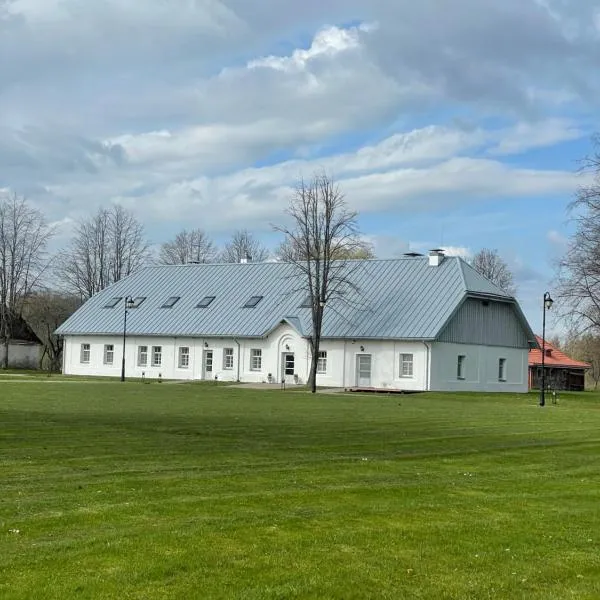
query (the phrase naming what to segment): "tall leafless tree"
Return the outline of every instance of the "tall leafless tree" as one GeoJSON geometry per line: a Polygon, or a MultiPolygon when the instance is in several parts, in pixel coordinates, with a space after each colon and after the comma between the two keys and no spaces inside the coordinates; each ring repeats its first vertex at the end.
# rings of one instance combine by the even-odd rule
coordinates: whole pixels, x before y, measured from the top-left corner
{"type": "Polygon", "coordinates": [[[114,205],[107,209],[102,208],[90,218],[79,222],[70,245],[59,255],[57,273],[65,288],[70,292],[78,294],[84,300],[89,298],[109,285],[136,271],[149,261],[149,245],[145,237],[143,227],[131,212],[120,206],[114,205]]]}
{"type": "Polygon", "coordinates": [[[193,263],[208,263],[213,261],[216,256],[216,248],[214,244],[203,230],[199,229],[194,229],[189,231],[184,229],[176,235],[173,240],[162,244],[159,256],[159,263],[166,265],[173,265],[193,263]]]}
{"type": "Polygon", "coordinates": [[[571,327],[578,331],[587,331],[600,335],[600,136],[594,139],[595,152],[584,160],[582,171],[591,174],[591,182],[579,188],[575,198],[570,205],[569,209],[576,226],[575,231],[568,245],[566,253],[559,264],[558,285],[556,296],[559,301],[562,314],[569,319],[571,327]]]}
{"type": "Polygon", "coordinates": [[[474,269],[501,289],[512,296],[516,294],[516,288],[513,275],[508,265],[500,256],[497,250],[484,248],[475,254],[470,263],[474,269]]]}
{"type": "Polygon", "coordinates": [[[336,301],[344,301],[349,291],[358,291],[352,279],[352,273],[357,263],[344,257],[352,256],[362,245],[357,226],[357,213],[350,210],[339,187],[325,174],[316,174],[310,182],[300,181],[287,209],[291,222],[290,226],[274,226],[275,230],[284,234],[287,246],[297,250],[287,255],[287,261],[293,264],[298,286],[294,291],[305,291],[310,299],[312,323],[312,331],[309,340],[311,351],[311,364],[308,384],[312,392],[316,392],[316,377],[324,314],[327,307],[334,307],[336,301]]]}
{"type": "Polygon", "coordinates": [[[48,264],[46,253],[46,246],[53,233],[52,229],[48,226],[42,213],[28,204],[26,199],[15,194],[11,194],[0,199],[0,333],[4,347],[3,367],[7,368],[9,363],[9,348],[13,325],[17,319],[21,318],[24,301],[40,283],[43,274],[48,264]]]}
{"type": "MultiPolygon", "coordinates": [[[[341,248],[333,258],[337,260],[364,260],[376,258],[373,245],[364,240],[358,240],[355,247],[351,248],[341,248]]],[[[281,262],[291,262],[306,259],[303,253],[303,248],[295,247],[290,239],[286,237],[278,246],[275,251],[274,255],[277,260],[281,262]]]]}
{"type": "Polygon", "coordinates": [[[269,258],[270,254],[267,248],[262,245],[250,232],[244,229],[235,232],[228,243],[226,243],[220,255],[220,261],[227,263],[238,263],[248,257],[254,262],[264,262],[269,258]]]}

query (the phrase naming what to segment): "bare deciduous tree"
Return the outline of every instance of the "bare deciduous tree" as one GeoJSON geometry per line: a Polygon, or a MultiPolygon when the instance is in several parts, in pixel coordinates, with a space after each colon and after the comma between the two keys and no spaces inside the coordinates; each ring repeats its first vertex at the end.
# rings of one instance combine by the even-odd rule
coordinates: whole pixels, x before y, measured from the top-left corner
{"type": "Polygon", "coordinates": [[[246,230],[238,230],[233,235],[229,242],[225,246],[220,255],[220,261],[227,263],[238,263],[249,256],[253,262],[264,262],[269,258],[270,254],[267,248],[262,245],[251,233],[246,230]]]}
{"type": "MultiPolygon", "coordinates": [[[[358,240],[355,247],[351,248],[343,248],[339,249],[334,259],[339,260],[363,260],[376,258],[372,244],[364,240],[358,240]]],[[[294,246],[292,241],[286,237],[279,245],[275,251],[275,258],[281,262],[291,262],[299,260],[307,260],[303,253],[303,249],[294,246]]]]}
{"type": "Polygon", "coordinates": [[[42,213],[30,206],[24,198],[12,193],[0,200],[0,332],[4,346],[4,367],[8,368],[9,358],[9,346],[14,322],[21,317],[24,301],[40,283],[40,279],[48,264],[45,248],[53,233],[46,223],[42,213]]]}
{"type": "Polygon", "coordinates": [[[294,265],[295,276],[299,283],[295,291],[304,290],[310,299],[312,322],[312,331],[309,340],[311,351],[311,364],[308,384],[312,392],[316,392],[316,377],[324,314],[327,306],[333,306],[336,300],[343,301],[348,291],[357,290],[350,277],[357,263],[344,258],[353,254],[362,247],[356,224],[357,213],[348,209],[344,196],[338,186],[325,174],[318,174],[309,182],[301,180],[287,210],[292,222],[290,227],[275,225],[274,229],[284,234],[287,247],[298,251],[288,253],[287,260],[294,265]]]}
{"type": "Polygon", "coordinates": [[[565,347],[566,353],[576,359],[590,364],[590,369],[586,371],[586,377],[588,384],[592,384],[596,391],[600,383],[600,337],[592,334],[587,334],[580,336],[572,333],[567,340],[565,347]]]}
{"type": "Polygon", "coordinates": [[[216,256],[216,249],[213,242],[202,229],[195,229],[189,231],[185,229],[175,236],[174,240],[162,244],[159,256],[159,263],[166,265],[172,265],[194,263],[208,263],[213,261],[216,256]]]}
{"type": "Polygon", "coordinates": [[[68,248],[61,253],[58,261],[57,274],[67,290],[78,295],[83,299],[87,299],[111,284],[141,268],[149,260],[149,246],[144,234],[143,227],[129,211],[122,207],[116,205],[106,209],[102,208],[92,217],[79,223],[76,228],[74,237],[68,248]]]}
{"type": "Polygon", "coordinates": [[[570,241],[565,255],[559,264],[557,299],[560,301],[562,314],[570,320],[571,327],[578,331],[590,330],[600,335],[600,136],[595,141],[595,153],[585,159],[582,170],[593,174],[591,183],[580,188],[569,209],[577,228],[570,241]]]}
{"type": "Polygon", "coordinates": [[[475,270],[488,279],[497,286],[512,296],[516,294],[516,288],[513,275],[508,265],[500,256],[497,250],[493,250],[485,248],[475,254],[470,263],[475,270]]]}
{"type": "Polygon", "coordinates": [[[24,305],[23,315],[27,323],[43,344],[43,351],[40,360],[40,369],[46,361],[50,371],[60,371],[63,348],[63,338],[54,334],[57,328],[80,307],[81,301],[76,296],[63,294],[49,290],[43,290],[30,295],[24,305]]]}

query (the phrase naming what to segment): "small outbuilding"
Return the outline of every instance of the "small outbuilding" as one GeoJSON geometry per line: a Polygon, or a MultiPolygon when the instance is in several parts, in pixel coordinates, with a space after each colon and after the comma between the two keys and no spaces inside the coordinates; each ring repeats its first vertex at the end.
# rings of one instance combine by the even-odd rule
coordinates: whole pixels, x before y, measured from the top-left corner
{"type": "MultiPolygon", "coordinates": [[[[544,363],[546,386],[551,389],[563,391],[585,391],[585,371],[591,368],[590,364],[572,359],[558,348],[546,340],[545,347],[544,363]]],[[[542,337],[536,336],[539,347],[531,349],[529,353],[529,377],[531,389],[540,389],[542,376],[542,337]]]]}
{"type": "MultiPolygon", "coordinates": [[[[12,334],[8,346],[8,367],[15,369],[35,369],[39,368],[41,350],[43,346],[42,343],[22,317],[16,316],[10,316],[11,322],[10,330],[12,334]]],[[[6,346],[3,340],[0,343],[0,365],[4,365],[6,354],[6,346]]],[[[2,324],[0,324],[0,331],[3,330],[2,324]]]]}

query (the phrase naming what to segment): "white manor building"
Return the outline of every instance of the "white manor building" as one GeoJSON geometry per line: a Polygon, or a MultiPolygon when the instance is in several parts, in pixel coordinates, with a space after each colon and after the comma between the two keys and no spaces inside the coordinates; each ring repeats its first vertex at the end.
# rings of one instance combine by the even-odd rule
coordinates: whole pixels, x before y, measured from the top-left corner
{"type": "MultiPolygon", "coordinates": [[[[186,380],[218,379],[231,381],[306,384],[309,372],[311,315],[306,292],[296,291],[303,283],[290,263],[250,263],[242,264],[200,264],[148,267],[114,284],[88,301],[56,331],[65,338],[63,372],[71,375],[120,376],[125,339],[125,376],[186,380]],[[132,297],[128,310],[125,335],[125,302],[132,297]]],[[[317,380],[319,386],[417,391],[469,391],[528,392],[528,350],[538,344],[516,300],[485,279],[460,258],[447,258],[438,250],[428,256],[410,255],[397,259],[353,261],[352,278],[357,291],[326,305],[317,380]]]]}

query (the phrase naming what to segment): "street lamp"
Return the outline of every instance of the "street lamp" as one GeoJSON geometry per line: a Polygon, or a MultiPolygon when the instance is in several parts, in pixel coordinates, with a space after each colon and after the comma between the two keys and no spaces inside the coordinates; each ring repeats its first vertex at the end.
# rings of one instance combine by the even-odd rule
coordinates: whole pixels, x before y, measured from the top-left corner
{"type": "Polygon", "coordinates": [[[133,308],[134,304],[134,298],[126,296],[124,300],[124,313],[123,336],[123,348],[122,355],[121,378],[121,382],[125,382],[125,363],[126,343],[127,321],[127,310],[133,308]]]}
{"type": "Polygon", "coordinates": [[[546,353],[545,348],[545,340],[546,318],[546,311],[551,309],[554,301],[552,299],[549,292],[545,292],[543,299],[543,320],[542,343],[542,374],[541,383],[540,400],[539,404],[541,407],[545,406],[545,357],[546,353]]]}

